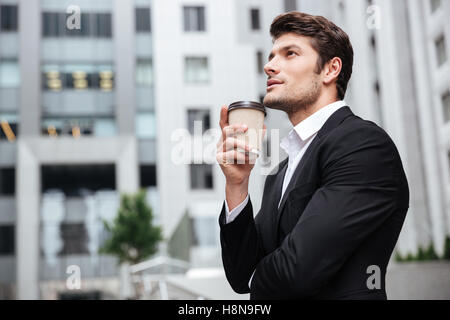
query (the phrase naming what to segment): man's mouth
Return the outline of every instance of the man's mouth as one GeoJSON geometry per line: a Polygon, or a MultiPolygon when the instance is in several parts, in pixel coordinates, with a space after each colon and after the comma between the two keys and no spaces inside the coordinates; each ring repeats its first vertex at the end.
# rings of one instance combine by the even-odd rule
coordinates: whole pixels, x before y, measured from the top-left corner
{"type": "Polygon", "coordinates": [[[279,80],[275,79],[269,79],[267,82],[267,91],[268,91],[282,84],[283,84],[283,82],[279,80]]]}

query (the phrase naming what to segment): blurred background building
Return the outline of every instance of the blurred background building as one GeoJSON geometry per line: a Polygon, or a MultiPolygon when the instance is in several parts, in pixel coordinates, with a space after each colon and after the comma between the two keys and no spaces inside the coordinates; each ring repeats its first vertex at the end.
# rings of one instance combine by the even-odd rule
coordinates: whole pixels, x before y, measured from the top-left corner
{"type": "MultiPolygon", "coordinates": [[[[213,137],[203,132],[218,127],[220,106],[239,100],[263,100],[267,77],[262,70],[272,46],[268,28],[275,15],[295,10],[327,16],[348,32],[355,50],[354,70],[346,100],[355,113],[382,126],[390,135],[399,149],[410,185],[411,205],[397,248],[402,255],[433,243],[439,255],[444,251],[444,237],[450,233],[450,78],[449,73],[450,2],[445,0],[275,0],[232,0],[228,1],[198,0],[0,0],[0,298],[58,298],[58,288],[64,288],[69,265],[79,265],[85,287],[101,286],[106,293],[117,290],[118,269],[115,258],[97,253],[107,235],[101,219],[112,220],[116,214],[121,193],[146,188],[148,200],[167,240],[162,250],[173,257],[188,261],[192,271],[221,268],[218,217],[224,198],[224,179],[213,153],[201,149],[213,137]],[[190,133],[188,164],[175,163],[174,145],[181,140],[180,128],[190,133]],[[81,29],[69,29],[66,23],[72,15],[66,11],[72,4],[81,8],[81,29]],[[202,121],[201,129],[195,122],[202,121]]],[[[267,148],[252,174],[250,192],[256,213],[259,208],[265,176],[258,173],[260,168],[274,165],[281,161],[267,148]]],[[[270,109],[266,122],[269,129],[281,128],[280,139],[290,131],[292,125],[284,114],[270,109]]],[[[231,296],[224,277],[216,288],[231,296]]],[[[278,144],[277,136],[269,136],[270,142],[278,144]]]]}

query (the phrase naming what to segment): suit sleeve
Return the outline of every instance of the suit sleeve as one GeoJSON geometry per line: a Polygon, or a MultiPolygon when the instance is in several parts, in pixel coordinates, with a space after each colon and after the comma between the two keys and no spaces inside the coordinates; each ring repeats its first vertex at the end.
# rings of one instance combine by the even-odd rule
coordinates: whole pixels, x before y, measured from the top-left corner
{"type": "Polygon", "coordinates": [[[226,199],[225,202],[225,209],[226,223],[230,223],[240,214],[247,204],[249,199],[249,195],[247,195],[247,196],[242,203],[241,203],[230,212],[226,199]]]}
{"type": "Polygon", "coordinates": [[[220,237],[222,252],[222,261],[227,279],[234,291],[241,294],[250,292],[249,283],[250,278],[258,263],[263,258],[262,249],[262,244],[253,216],[253,210],[250,197],[248,203],[235,219],[231,223],[226,223],[225,211],[225,202],[219,218],[220,232],[220,237]]]}
{"type": "Polygon", "coordinates": [[[368,237],[401,205],[407,205],[403,199],[399,204],[399,182],[403,180],[401,164],[396,148],[384,131],[371,128],[364,128],[356,133],[351,131],[325,143],[319,158],[322,168],[322,186],[315,192],[296,225],[283,241],[281,246],[258,262],[252,281],[251,290],[253,298],[291,299],[306,298],[314,295],[331,280],[355,249],[368,237]]]}

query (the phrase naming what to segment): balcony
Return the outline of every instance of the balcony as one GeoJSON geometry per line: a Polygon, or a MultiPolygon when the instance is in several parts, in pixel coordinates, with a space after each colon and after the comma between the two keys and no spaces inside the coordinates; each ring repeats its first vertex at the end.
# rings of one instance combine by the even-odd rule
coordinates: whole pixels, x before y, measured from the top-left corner
{"type": "Polygon", "coordinates": [[[114,92],[110,91],[92,90],[64,90],[59,92],[47,91],[43,91],[43,112],[45,116],[51,116],[55,115],[59,116],[82,115],[99,115],[103,116],[107,115],[109,116],[114,115],[114,92]]]}
{"type": "Polygon", "coordinates": [[[42,61],[58,61],[62,62],[67,61],[88,62],[90,63],[95,62],[114,61],[114,51],[112,39],[84,38],[44,38],[42,42],[42,61]]]}

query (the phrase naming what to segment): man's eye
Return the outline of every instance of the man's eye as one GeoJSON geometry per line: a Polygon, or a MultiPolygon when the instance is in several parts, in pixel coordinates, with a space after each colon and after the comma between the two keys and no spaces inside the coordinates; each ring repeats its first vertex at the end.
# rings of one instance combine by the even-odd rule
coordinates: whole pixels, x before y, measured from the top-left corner
{"type": "Polygon", "coordinates": [[[289,56],[297,54],[293,51],[288,51],[287,55],[289,56]]]}

